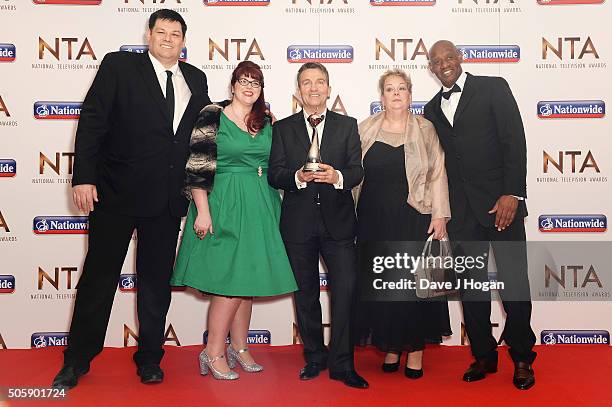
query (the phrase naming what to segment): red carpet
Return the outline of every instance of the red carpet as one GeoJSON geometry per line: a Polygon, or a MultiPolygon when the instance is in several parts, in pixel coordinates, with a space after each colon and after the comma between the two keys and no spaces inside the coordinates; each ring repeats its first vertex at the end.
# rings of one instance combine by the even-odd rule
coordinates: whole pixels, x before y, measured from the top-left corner
{"type": "MultiPolygon", "coordinates": [[[[108,348],[94,360],[91,370],[70,393],[67,400],[52,403],[57,406],[181,406],[345,406],[470,406],[545,406],[612,405],[612,388],[610,381],[612,362],[612,350],[605,346],[566,345],[562,346],[537,346],[538,358],[534,366],[536,371],[536,385],[529,391],[517,391],[511,384],[512,364],[505,348],[500,349],[500,371],[479,382],[465,383],[460,380],[463,371],[471,361],[468,347],[429,347],[425,354],[425,376],[416,382],[405,378],[402,373],[384,374],[380,369],[382,355],[372,349],[358,349],[356,355],[357,371],[370,382],[370,390],[351,389],[338,382],[329,380],[326,373],[309,382],[299,382],[298,371],[303,365],[300,346],[274,347],[252,347],[253,354],[266,370],[259,374],[245,374],[238,368],[241,378],[234,382],[221,382],[198,374],[197,359],[201,346],[168,347],[162,366],[167,376],[163,384],[147,386],[140,384],[130,357],[134,349],[108,348]]],[[[20,386],[47,387],[60,367],[62,359],[61,347],[29,350],[0,350],[0,386],[16,387],[20,386]]],[[[47,402],[8,402],[4,404],[0,400],[0,405],[35,406],[47,405],[47,402]]]]}

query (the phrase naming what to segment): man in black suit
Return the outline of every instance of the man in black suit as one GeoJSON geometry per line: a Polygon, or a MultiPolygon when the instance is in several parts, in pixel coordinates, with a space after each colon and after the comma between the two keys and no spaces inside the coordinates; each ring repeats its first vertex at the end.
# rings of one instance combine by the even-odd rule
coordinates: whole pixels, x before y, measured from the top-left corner
{"type": "Polygon", "coordinates": [[[91,361],[102,349],[119,276],[134,229],[138,232],[136,267],[138,288],[137,309],[139,324],[138,351],[133,355],[142,383],[154,383],[163,381],[163,373],[159,365],[163,355],[165,321],[171,298],[169,282],[173,267],[180,220],[186,214],[187,200],[181,195],[191,132],[198,112],[208,103],[206,75],[193,66],[178,60],[185,41],[186,24],[182,17],[172,10],[161,9],[150,16],[147,34],[149,52],[142,54],[115,52],[106,55],[84,101],[76,134],[73,182],[73,197],[75,205],[82,211],[89,214],[89,234],[88,251],[78,286],[68,345],[64,353],[64,365],[53,381],[53,387],[71,388],[76,385],[79,377],[88,372],[91,361]]]}
{"type": "Polygon", "coordinates": [[[268,174],[270,185],[284,190],[280,227],[287,252],[299,289],[295,294],[295,299],[298,327],[303,344],[306,365],[299,374],[302,380],[312,379],[329,366],[331,378],[356,388],[368,388],[368,383],[355,372],[350,327],[357,275],[355,242],[356,230],[356,219],[351,189],[360,183],[363,176],[360,142],[356,120],[327,110],[326,102],[330,95],[329,76],[326,68],[320,63],[306,63],[299,69],[297,77],[298,89],[302,102],[303,110],[274,124],[268,174]],[[331,338],[329,351],[324,345],[319,284],[319,254],[321,254],[329,272],[328,278],[331,295],[331,338]],[[313,139],[320,141],[321,172],[307,172],[303,168],[313,139]]]}
{"type": "MultiPolygon", "coordinates": [[[[506,80],[498,77],[473,76],[462,71],[463,54],[449,41],[437,41],[429,51],[430,69],[444,86],[425,107],[425,117],[433,122],[444,150],[449,189],[452,218],[447,227],[450,239],[459,243],[454,254],[477,256],[489,251],[489,241],[495,255],[498,281],[504,282],[507,289],[500,291],[506,316],[506,322],[502,337],[510,348],[510,354],[515,364],[513,383],[518,389],[529,389],[535,382],[531,365],[537,354],[532,350],[536,339],[530,325],[531,309],[527,271],[524,219],[527,214],[525,202],[526,194],[526,140],[519,110],[506,80]]],[[[483,379],[486,374],[497,371],[497,343],[493,337],[490,319],[491,303],[490,292],[465,289],[462,293],[463,311],[466,329],[475,361],[464,374],[463,379],[468,382],[483,379]]],[[[472,269],[465,278],[487,282],[487,269],[472,269]]]]}

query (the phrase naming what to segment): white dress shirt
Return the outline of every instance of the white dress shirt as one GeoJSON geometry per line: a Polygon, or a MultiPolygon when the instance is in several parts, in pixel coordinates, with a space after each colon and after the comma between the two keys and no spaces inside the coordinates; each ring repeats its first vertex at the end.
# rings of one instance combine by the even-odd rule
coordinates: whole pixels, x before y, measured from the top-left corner
{"type": "Polygon", "coordinates": [[[149,52],[148,54],[151,61],[160,85],[162,92],[165,98],[167,78],[166,71],[171,71],[174,91],[174,98],[175,102],[173,122],[173,130],[175,134],[183,114],[191,97],[191,92],[179,67],[178,62],[171,67],[167,69],[149,52]]]}
{"type": "MultiPolygon", "coordinates": [[[[323,119],[316,127],[318,134],[319,146],[321,145],[323,137],[323,132],[326,119],[328,112],[326,108],[323,119]]],[[[304,119],[308,135],[310,140],[312,140],[314,130],[308,121],[309,114],[304,110],[303,111],[304,119]]],[[[335,184],[333,184],[335,189],[343,189],[343,178],[342,173],[338,170],[336,170],[339,178],[338,182],[335,184]]],[[[299,169],[295,174],[295,182],[298,189],[302,189],[307,187],[307,183],[299,181],[298,175],[299,169]]]]}
{"type": "MultiPolygon", "coordinates": [[[[442,111],[451,125],[452,127],[454,122],[454,117],[465,83],[467,76],[465,72],[462,72],[458,79],[457,78],[456,84],[460,87],[461,91],[452,93],[447,101],[443,96],[441,99],[440,106],[442,111]]],[[[452,88],[447,88],[443,86],[443,93],[448,91],[452,88]]]]}

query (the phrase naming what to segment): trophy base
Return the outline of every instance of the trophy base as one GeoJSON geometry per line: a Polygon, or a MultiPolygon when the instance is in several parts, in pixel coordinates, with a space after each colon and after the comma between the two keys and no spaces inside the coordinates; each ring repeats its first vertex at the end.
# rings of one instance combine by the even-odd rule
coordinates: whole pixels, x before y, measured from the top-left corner
{"type": "Polygon", "coordinates": [[[317,163],[309,163],[305,165],[302,170],[304,172],[324,172],[324,170],[319,167],[317,163]]]}

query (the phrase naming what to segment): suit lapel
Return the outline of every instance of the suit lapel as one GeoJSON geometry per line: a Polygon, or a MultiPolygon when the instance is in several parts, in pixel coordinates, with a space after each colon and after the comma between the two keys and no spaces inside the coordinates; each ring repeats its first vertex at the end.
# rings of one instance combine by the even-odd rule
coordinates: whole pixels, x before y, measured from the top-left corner
{"type": "Polygon", "coordinates": [[[464,85],[464,89],[462,90],[461,95],[454,117],[454,124],[456,124],[464,111],[466,107],[475,93],[475,90],[472,81],[472,74],[466,73],[467,77],[464,85]]]}
{"type": "Polygon", "coordinates": [[[442,89],[440,89],[440,90],[434,97],[433,109],[435,114],[439,121],[440,122],[450,128],[452,127],[441,108],[441,97],[442,89]]]}
{"type": "Polygon", "coordinates": [[[333,142],[333,136],[336,132],[338,124],[333,112],[328,110],[323,130],[324,136],[321,141],[320,152],[323,157],[326,153],[329,148],[328,146],[333,142]]]}
{"type": "Polygon", "coordinates": [[[153,99],[160,109],[163,116],[168,122],[172,123],[168,110],[164,96],[162,92],[158,78],[156,76],[155,71],[147,53],[143,53],[141,66],[140,66],[144,81],[153,99]]]}
{"type": "Polygon", "coordinates": [[[304,147],[308,150],[311,144],[309,134],[307,130],[305,121],[303,111],[299,111],[294,117],[294,125],[293,125],[296,136],[304,147]]]}

